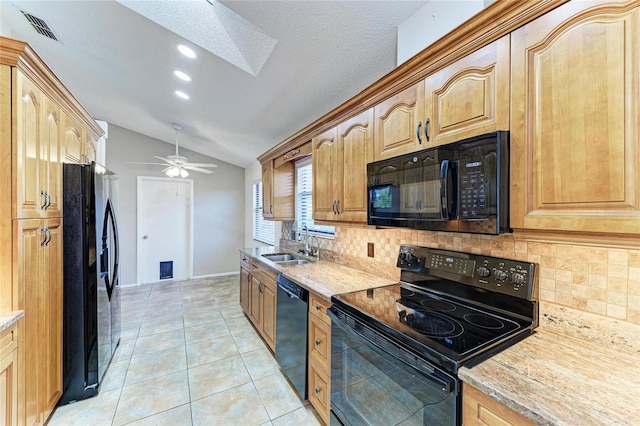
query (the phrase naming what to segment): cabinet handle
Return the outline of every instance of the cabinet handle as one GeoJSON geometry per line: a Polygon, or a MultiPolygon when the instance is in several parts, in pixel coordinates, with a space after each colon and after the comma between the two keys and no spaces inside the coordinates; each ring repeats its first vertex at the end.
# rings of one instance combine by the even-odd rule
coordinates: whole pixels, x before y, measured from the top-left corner
{"type": "Polygon", "coordinates": [[[46,242],[45,241],[45,246],[48,246],[52,238],[52,234],[48,227],[44,229],[46,230],[45,231],[48,236],[48,238],[46,242]]]}
{"type": "Polygon", "coordinates": [[[340,215],[340,207],[339,209],[340,200],[338,200],[340,199],[336,200],[336,214],[340,215]]]}
{"type": "Polygon", "coordinates": [[[336,213],[336,200],[334,200],[332,204],[332,210],[335,215],[336,213]]]}
{"type": "Polygon", "coordinates": [[[321,392],[321,388],[317,387],[315,389],[315,393],[318,394],[321,392]]]}
{"type": "Polygon", "coordinates": [[[45,208],[46,209],[48,209],[50,207],[51,203],[51,196],[48,194],[49,193],[45,191],[45,195],[47,200],[47,204],[45,208]]]}
{"type": "Polygon", "coordinates": [[[422,145],[422,140],[420,134],[422,123],[420,120],[417,127],[416,134],[420,145],[421,143],[422,145]]]}
{"type": "Polygon", "coordinates": [[[46,210],[47,203],[47,199],[46,192],[47,191],[41,190],[41,195],[43,198],[44,199],[42,204],[41,206],[41,210],[46,210]]]}
{"type": "Polygon", "coordinates": [[[262,287],[263,287],[262,283],[259,283],[258,288],[259,288],[259,292],[261,293],[263,292],[262,287]]]}
{"type": "Polygon", "coordinates": [[[427,142],[431,141],[430,140],[429,130],[430,118],[426,118],[425,121],[424,131],[426,139],[427,142]]]}
{"type": "Polygon", "coordinates": [[[43,234],[43,238],[40,244],[40,246],[44,246],[47,240],[47,235],[44,227],[41,227],[40,230],[41,230],[43,234]]]}
{"type": "Polygon", "coordinates": [[[317,339],[316,341],[315,339],[315,345],[318,346],[321,344],[321,340],[317,339]]]}

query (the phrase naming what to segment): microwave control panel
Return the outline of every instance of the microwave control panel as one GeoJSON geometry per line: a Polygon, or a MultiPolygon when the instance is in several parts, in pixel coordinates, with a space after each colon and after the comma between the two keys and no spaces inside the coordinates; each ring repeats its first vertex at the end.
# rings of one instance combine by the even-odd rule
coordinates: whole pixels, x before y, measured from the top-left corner
{"type": "Polygon", "coordinates": [[[459,162],[459,171],[460,175],[459,182],[459,195],[460,217],[463,219],[471,219],[483,217],[490,213],[493,201],[491,197],[489,189],[491,174],[496,172],[491,170],[495,166],[495,162],[491,162],[491,156],[465,158],[459,162]]]}

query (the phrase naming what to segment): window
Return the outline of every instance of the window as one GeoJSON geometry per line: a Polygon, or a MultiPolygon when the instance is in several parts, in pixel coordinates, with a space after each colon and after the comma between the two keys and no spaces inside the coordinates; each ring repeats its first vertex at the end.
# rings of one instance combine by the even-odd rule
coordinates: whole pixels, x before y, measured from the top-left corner
{"type": "Polygon", "coordinates": [[[257,182],[253,184],[253,239],[268,244],[274,244],[275,234],[274,222],[270,221],[264,220],[262,214],[262,182],[257,182]]]}
{"type": "Polygon", "coordinates": [[[310,157],[305,159],[301,160],[296,163],[296,220],[298,231],[302,230],[303,225],[307,226],[310,232],[327,236],[335,234],[335,228],[331,226],[316,225],[313,221],[312,194],[312,165],[310,157]]]}

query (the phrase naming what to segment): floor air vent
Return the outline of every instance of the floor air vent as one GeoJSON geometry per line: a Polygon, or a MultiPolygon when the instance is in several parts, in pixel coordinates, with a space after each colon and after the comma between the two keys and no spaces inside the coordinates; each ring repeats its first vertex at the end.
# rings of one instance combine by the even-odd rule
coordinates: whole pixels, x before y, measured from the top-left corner
{"type": "Polygon", "coordinates": [[[59,41],[59,40],[53,31],[49,26],[46,21],[31,14],[22,10],[21,12],[29,22],[36,31],[40,34],[55,41],[59,41]]]}

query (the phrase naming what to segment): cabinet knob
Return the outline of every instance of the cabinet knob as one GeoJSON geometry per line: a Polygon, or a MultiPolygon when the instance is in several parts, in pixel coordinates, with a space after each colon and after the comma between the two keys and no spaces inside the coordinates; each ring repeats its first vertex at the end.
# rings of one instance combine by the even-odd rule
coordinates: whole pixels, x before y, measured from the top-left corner
{"type": "Polygon", "coordinates": [[[319,310],[317,311],[321,310],[321,305],[317,304],[316,304],[315,308],[317,309],[315,310],[319,310]]]}
{"type": "Polygon", "coordinates": [[[321,344],[321,340],[318,339],[316,340],[315,341],[316,346],[319,346],[321,344]]]}
{"type": "Polygon", "coordinates": [[[318,394],[321,392],[321,388],[317,387],[315,389],[315,393],[318,394]]]}

